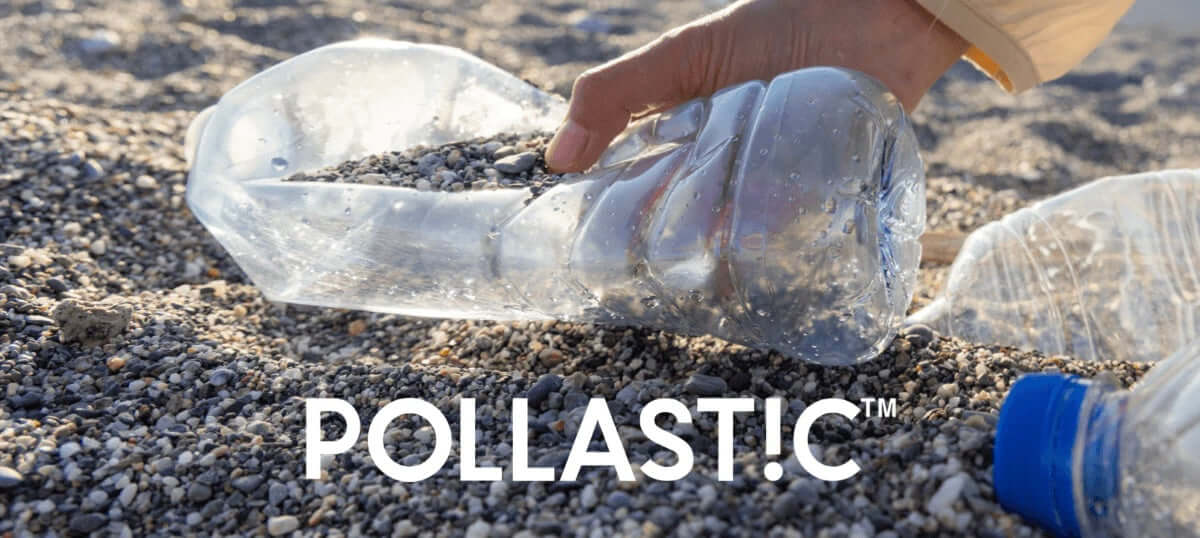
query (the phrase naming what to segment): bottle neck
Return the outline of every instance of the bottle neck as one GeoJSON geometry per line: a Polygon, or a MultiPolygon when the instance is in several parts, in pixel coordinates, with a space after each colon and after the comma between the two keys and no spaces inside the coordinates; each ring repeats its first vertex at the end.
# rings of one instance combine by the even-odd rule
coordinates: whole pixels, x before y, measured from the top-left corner
{"type": "Polygon", "coordinates": [[[1120,499],[1120,469],[1123,456],[1129,458],[1131,454],[1122,454],[1121,433],[1130,391],[1118,390],[1107,384],[1096,384],[1088,392],[1080,413],[1081,426],[1078,431],[1072,459],[1072,471],[1075,494],[1076,511],[1083,536],[1101,536],[1114,535],[1119,529],[1117,518],[1120,499]]]}

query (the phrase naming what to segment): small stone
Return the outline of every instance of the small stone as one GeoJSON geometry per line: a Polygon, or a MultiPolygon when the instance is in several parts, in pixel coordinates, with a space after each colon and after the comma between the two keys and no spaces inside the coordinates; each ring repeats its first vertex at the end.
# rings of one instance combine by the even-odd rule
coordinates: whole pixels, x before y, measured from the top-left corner
{"type": "Polygon", "coordinates": [[[58,454],[60,458],[65,460],[70,458],[82,451],[82,447],[77,442],[68,442],[58,446],[58,454]]]}
{"type": "Polygon", "coordinates": [[[93,181],[103,176],[105,172],[100,163],[92,159],[89,159],[84,163],[83,168],[84,178],[89,181],[93,181]]]}
{"type": "Polygon", "coordinates": [[[693,374],[686,383],[684,388],[688,392],[700,396],[719,396],[723,394],[727,391],[727,384],[722,378],[700,374],[693,374]]]}
{"type": "Polygon", "coordinates": [[[958,384],[953,382],[940,385],[937,390],[936,393],[938,397],[949,398],[958,394],[959,390],[958,384]]]}
{"type": "Polygon", "coordinates": [[[199,482],[194,482],[188,487],[187,494],[188,499],[196,503],[207,501],[212,495],[212,490],[209,486],[199,482]]]}
{"type": "Polygon", "coordinates": [[[107,518],[104,515],[96,513],[77,514],[71,518],[69,522],[69,526],[72,531],[79,533],[90,533],[97,530],[107,522],[107,518]]]}
{"type": "Polygon", "coordinates": [[[659,527],[665,531],[668,531],[674,528],[678,520],[677,512],[673,508],[666,506],[658,506],[650,513],[650,521],[654,522],[659,527]]]}
{"type": "Polygon", "coordinates": [[[268,501],[271,506],[279,506],[289,495],[288,489],[284,484],[277,482],[273,482],[268,489],[268,501]]]}
{"type": "Polygon", "coordinates": [[[492,529],[490,524],[482,520],[478,520],[468,527],[465,534],[465,538],[489,538],[492,529]]]}
{"type": "Polygon", "coordinates": [[[432,176],[436,169],[444,164],[444,160],[439,154],[433,153],[428,153],[419,158],[417,165],[420,173],[426,176],[432,176]]]}
{"type": "Polygon", "coordinates": [[[419,178],[414,183],[415,188],[419,191],[428,191],[432,189],[432,184],[429,180],[424,178],[419,178]]]}
{"type": "Polygon", "coordinates": [[[70,288],[67,283],[63,280],[56,277],[51,278],[47,279],[47,284],[54,292],[59,293],[67,292],[70,288]]]}
{"type": "Polygon", "coordinates": [[[594,485],[588,484],[582,491],[579,498],[581,506],[588,509],[594,508],[598,503],[599,500],[594,485]]]}
{"type": "Polygon", "coordinates": [[[935,338],[935,334],[931,328],[923,324],[915,324],[904,327],[900,332],[902,337],[915,347],[921,348],[929,345],[935,338]]]}
{"type": "Polygon", "coordinates": [[[138,486],[132,483],[127,485],[123,488],[118,496],[118,500],[123,506],[127,507],[132,504],[138,490],[138,486]]]}
{"type": "Polygon", "coordinates": [[[4,466],[0,466],[0,489],[12,488],[20,484],[23,480],[22,474],[10,467],[4,466]]]}
{"type": "Polygon", "coordinates": [[[209,378],[209,384],[215,387],[220,387],[225,385],[231,381],[236,377],[236,373],[226,368],[219,368],[212,371],[209,378]]]}
{"type": "Polygon", "coordinates": [[[945,480],[926,504],[926,510],[930,515],[948,514],[952,514],[952,507],[954,502],[959,499],[969,477],[964,473],[961,472],[945,480]]]}
{"type": "Polygon", "coordinates": [[[629,494],[622,491],[613,491],[608,496],[606,500],[606,504],[611,507],[614,508],[628,507],[632,505],[633,499],[629,494]]]}
{"type": "Polygon", "coordinates": [[[15,255],[7,257],[7,262],[9,266],[18,269],[23,269],[28,267],[32,264],[32,260],[29,256],[23,255],[15,255]]]}
{"type": "Polygon", "coordinates": [[[553,374],[545,374],[539,378],[537,382],[529,389],[526,396],[529,406],[534,407],[538,406],[547,399],[550,393],[559,390],[562,384],[562,380],[560,376],[553,374]]]}
{"type": "Polygon", "coordinates": [[[352,337],[357,336],[363,333],[366,329],[366,321],[361,319],[357,319],[350,322],[347,327],[347,331],[348,335],[352,337]]]}
{"type": "Polygon", "coordinates": [[[147,175],[140,175],[135,180],[135,186],[140,189],[145,190],[150,190],[158,188],[158,182],[154,177],[147,175]]]}
{"type": "Polygon", "coordinates": [[[273,536],[278,536],[292,532],[298,529],[300,524],[298,519],[294,516],[290,515],[272,517],[268,520],[267,527],[268,533],[273,536]]]}
{"type": "Polygon", "coordinates": [[[106,365],[108,369],[112,372],[117,372],[123,368],[126,363],[126,359],[119,356],[115,356],[110,358],[106,361],[106,365]]]}
{"type": "Polygon", "coordinates": [[[508,156],[496,161],[495,168],[501,172],[507,174],[517,174],[525,172],[532,168],[537,159],[537,154],[533,152],[525,152],[508,156]]]}
{"type": "Polygon", "coordinates": [[[248,494],[253,492],[259,488],[263,480],[262,476],[256,475],[249,475],[236,478],[232,482],[233,487],[238,490],[248,494]]]}
{"type": "Polygon", "coordinates": [[[99,55],[110,51],[120,46],[121,42],[121,36],[112,30],[102,29],[92,33],[87,37],[79,40],[78,45],[80,49],[84,54],[91,55],[99,55]]]}
{"type": "Polygon", "coordinates": [[[538,358],[539,362],[545,366],[552,367],[563,362],[563,355],[561,351],[553,348],[545,348],[539,353],[538,358]]]}
{"type": "Polygon", "coordinates": [[[98,239],[93,241],[89,247],[90,252],[96,255],[102,255],[106,253],[107,249],[107,242],[103,239],[98,239]]]}

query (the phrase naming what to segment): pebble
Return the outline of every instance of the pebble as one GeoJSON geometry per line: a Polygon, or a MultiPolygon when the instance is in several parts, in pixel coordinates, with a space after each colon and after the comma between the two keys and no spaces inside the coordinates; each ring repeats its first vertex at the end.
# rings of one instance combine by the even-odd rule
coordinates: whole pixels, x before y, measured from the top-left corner
{"type": "Polygon", "coordinates": [[[212,371],[209,378],[209,384],[215,387],[220,387],[225,385],[236,378],[236,373],[231,370],[224,368],[219,368],[212,371]]]}
{"type": "Polygon", "coordinates": [[[208,500],[212,495],[212,489],[207,485],[198,482],[194,482],[187,488],[187,498],[193,502],[203,502],[208,500]]]}
{"type": "Polygon", "coordinates": [[[613,491],[608,496],[606,500],[606,504],[614,508],[628,507],[633,504],[633,499],[629,494],[622,491],[613,491]]]}
{"type": "Polygon", "coordinates": [[[70,517],[69,526],[72,531],[79,533],[90,533],[97,530],[107,522],[107,518],[103,515],[98,513],[86,513],[77,515],[70,517]]]}
{"type": "Polygon", "coordinates": [[[696,395],[709,397],[724,395],[729,387],[723,378],[700,374],[693,374],[687,381],[684,388],[688,392],[696,395]]]}
{"type": "Polygon", "coordinates": [[[120,46],[121,42],[121,36],[112,30],[102,29],[92,33],[87,37],[79,40],[79,47],[85,54],[92,55],[99,55],[113,50],[120,46]]]}
{"type": "Polygon", "coordinates": [[[7,257],[7,262],[9,266],[18,269],[23,269],[28,267],[32,264],[32,260],[29,256],[21,255],[16,255],[7,257]]]}
{"type": "Polygon", "coordinates": [[[901,331],[901,335],[910,343],[915,347],[919,348],[928,346],[935,338],[935,333],[931,328],[923,324],[914,324],[904,327],[901,331]]]}
{"type": "Polygon", "coordinates": [[[958,473],[945,480],[934,494],[928,501],[926,505],[926,511],[933,515],[940,515],[949,513],[953,513],[953,503],[958,500],[969,478],[965,473],[958,473]]]}
{"type": "Polygon", "coordinates": [[[939,386],[936,392],[937,397],[949,398],[958,394],[959,390],[959,387],[957,383],[947,383],[939,386]]]}
{"type": "Polygon", "coordinates": [[[157,189],[158,183],[154,177],[147,175],[139,175],[135,181],[135,186],[140,189],[147,190],[157,189]]]}
{"type": "Polygon", "coordinates": [[[548,397],[550,393],[558,390],[562,384],[562,378],[554,374],[543,374],[538,380],[529,390],[526,395],[528,401],[528,405],[532,408],[540,406],[548,397]]]}
{"type": "Polygon", "coordinates": [[[536,162],[538,155],[533,152],[524,152],[505,157],[496,161],[495,168],[501,172],[507,174],[519,174],[530,170],[536,162]]]}
{"type": "Polygon", "coordinates": [[[283,515],[270,518],[267,524],[268,533],[273,536],[278,536],[290,533],[297,530],[300,526],[300,522],[295,516],[289,515],[283,515]]]}
{"type": "Polygon", "coordinates": [[[13,468],[5,466],[0,466],[0,488],[11,488],[20,484],[23,480],[23,476],[13,468]]]}
{"type": "Polygon", "coordinates": [[[588,484],[582,491],[579,497],[581,506],[588,509],[594,508],[598,503],[599,500],[594,485],[588,484]]]}
{"type": "Polygon", "coordinates": [[[491,535],[492,528],[490,524],[482,520],[478,520],[470,525],[467,529],[465,534],[465,538],[487,538],[491,535]]]}
{"type": "Polygon", "coordinates": [[[56,323],[60,328],[60,339],[65,343],[78,342],[86,346],[95,346],[113,339],[124,331],[132,319],[132,308],[122,304],[117,305],[94,303],[72,300],[66,300],[59,303],[51,312],[56,323]]]}
{"type": "Polygon", "coordinates": [[[260,475],[249,475],[236,478],[231,483],[234,488],[245,493],[252,493],[257,490],[264,480],[260,475]]]}
{"type": "Polygon", "coordinates": [[[271,506],[279,506],[289,495],[288,488],[282,484],[274,481],[269,487],[268,492],[268,501],[271,506]]]}
{"type": "Polygon", "coordinates": [[[75,455],[82,451],[82,447],[76,442],[69,442],[61,444],[58,448],[58,453],[60,458],[64,460],[72,458],[75,455]]]}

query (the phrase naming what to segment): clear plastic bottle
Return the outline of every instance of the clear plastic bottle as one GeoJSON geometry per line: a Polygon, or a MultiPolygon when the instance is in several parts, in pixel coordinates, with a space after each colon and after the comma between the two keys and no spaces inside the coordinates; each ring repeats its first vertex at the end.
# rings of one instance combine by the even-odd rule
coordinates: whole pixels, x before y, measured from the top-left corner
{"type": "Polygon", "coordinates": [[[383,41],[360,41],[323,47],[273,67],[232,90],[191,129],[189,153],[194,152],[186,197],[192,210],[269,298],[279,301],[434,317],[509,320],[553,319],[648,326],[691,334],[707,334],[824,363],[848,364],[872,358],[892,339],[912,296],[924,222],[924,176],[913,133],[898,101],[879,83],[859,73],[829,68],[808,69],[737,86],[632,124],[587,173],[558,184],[532,200],[525,189],[436,192],[363,184],[283,182],[279,178],[379,152],[512,132],[553,130],[563,118],[563,103],[459,49],[383,41]]]}
{"type": "Polygon", "coordinates": [[[1154,366],[1132,391],[1120,390],[1107,380],[1090,381],[1061,374],[1033,374],[1022,377],[1013,386],[1001,409],[994,447],[994,483],[996,496],[1003,507],[1035,522],[1059,536],[1158,536],[1200,537],[1200,341],[1185,346],[1168,359],[1154,366]]]}
{"type": "Polygon", "coordinates": [[[909,318],[910,323],[926,323],[946,335],[982,343],[995,343],[1094,360],[1154,361],[1168,356],[1200,335],[1200,170],[1176,170],[1101,179],[1048,199],[988,224],[969,235],[952,267],[945,289],[935,301],[909,318]]]}

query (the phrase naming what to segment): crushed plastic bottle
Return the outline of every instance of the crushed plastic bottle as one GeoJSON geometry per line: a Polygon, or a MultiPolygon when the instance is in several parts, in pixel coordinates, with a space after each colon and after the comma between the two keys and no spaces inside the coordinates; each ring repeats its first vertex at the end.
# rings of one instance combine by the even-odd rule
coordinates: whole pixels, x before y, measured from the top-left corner
{"type": "Polygon", "coordinates": [[[284,182],[279,178],[380,152],[493,135],[555,129],[564,116],[563,102],[462,51],[444,47],[385,41],[357,41],[320,48],[273,67],[230,91],[190,129],[189,153],[194,153],[186,195],[190,208],[269,298],[280,301],[432,317],[507,320],[553,319],[646,326],[689,334],[706,334],[823,363],[848,364],[873,358],[892,338],[912,297],[924,222],[924,176],[913,132],[897,100],[879,83],[859,73],[827,67],[784,74],[770,83],[749,82],[634,123],[614,142],[592,170],[556,185],[532,200],[523,188],[439,193],[365,184],[284,182]]]}
{"type": "Polygon", "coordinates": [[[950,271],[945,289],[935,301],[909,318],[910,323],[925,323],[947,335],[982,343],[994,343],[1093,360],[1153,361],[1168,356],[1200,336],[1200,170],[1176,170],[1101,179],[1043,201],[982,227],[967,238],[950,271]]]}
{"type": "Polygon", "coordinates": [[[1151,369],[1132,391],[1120,390],[1104,379],[1090,381],[1062,374],[1030,374],[1015,382],[1000,411],[994,448],[994,483],[996,496],[1002,506],[1063,537],[1136,536],[1200,537],[1200,342],[1194,342],[1151,369]]]}

